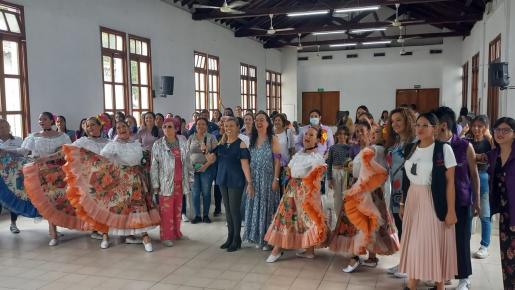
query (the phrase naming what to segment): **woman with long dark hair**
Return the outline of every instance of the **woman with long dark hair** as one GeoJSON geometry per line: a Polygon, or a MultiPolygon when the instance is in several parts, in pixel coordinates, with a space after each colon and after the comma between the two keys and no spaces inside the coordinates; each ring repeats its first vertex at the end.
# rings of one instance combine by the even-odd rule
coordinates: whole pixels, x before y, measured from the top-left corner
{"type": "Polygon", "coordinates": [[[264,237],[279,203],[279,186],[280,163],[281,156],[278,139],[273,134],[273,123],[264,111],[259,111],[255,116],[255,127],[253,125],[250,143],[250,165],[254,191],[247,193],[245,216],[245,226],[243,236],[243,241],[248,241],[256,245],[256,247],[265,250],[271,250],[264,240],[264,237]]]}
{"type": "Polygon", "coordinates": [[[56,124],[57,131],[60,132],[67,134],[72,142],[75,140],[75,132],[72,130],[68,130],[67,127],[66,123],[66,119],[64,116],[60,115],[58,116],[57,116],[55,124],[56,124]]]}
{"type": "Polygon", "coordinates": [[[85,136],[87,136],[86,125],[87,118],[83,118],[80,123],[79,129],[75,131],[75,139],[77,140],[85,136]]]}
{"type": "Polygon", "coordinates": [[[508,117],[504,117],[497,120],[494,124],[493,128],[496,148],[487,154],[487,158],[489,165],[488,171],[490,176],[490,205],[491,215],[499,213],[499,234],[501,258],[501,264],[503,275],[504,290],[515,289],[515,259],[513,255],[515,251],[515,141],[515,119],[508,117]]]}
{"type": "Polygon", "coordinates": [[[152,112],[148,112],[143,115],[144,123],[141,127],[136,136],[136,140],[140,142],[142,146],[145,151],[151,151],[154,142],[158,139],[164,136],[162,129],[157,127],[155,124],[155,114],[152,112]]]}

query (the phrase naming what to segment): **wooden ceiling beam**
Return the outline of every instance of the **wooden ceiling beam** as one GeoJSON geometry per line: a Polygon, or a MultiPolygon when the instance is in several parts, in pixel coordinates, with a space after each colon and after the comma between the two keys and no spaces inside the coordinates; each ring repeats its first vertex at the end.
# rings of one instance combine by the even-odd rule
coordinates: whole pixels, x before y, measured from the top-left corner
{"type": "MultiPolygon", "coordinates": [[[[351,39],[338,39],[319,41],[303,42],[302,44],[303,46],[322,45],[349,43],[377,41],[386,40],[395,40],[399,37],[396,35],[392,35],[394,36],[376,37],[357,38],[351,39]]],[[[427,38],[437,38],[450,37],[463,36],[463,32],[440,32],[438,33],[410,34],[403,35],[404,38],[418,38],[422,39],[427,38]]],[[[272,42],[268,43],[265,43],[264,48],[278,48],[291,45],[294,46],[298,43],[287,43],[272,42]]]]}
{"type": "Polygon", "coordinates": [[[244,7],[238,9],[247,12],[244,14],[235,14],[223,13],[216,11],[205,12],[205,10],[195,11],[192,15],[193,20],[224,19],[268,16],[270,14],[278,15],[304,11],[330,9],[331,10],[342,8],[352,8],[375,5],[385,6],[388,5],[392,5],[399,3],[402,5],[441,2],[453,1],[451,0],[361,0],[350,4],[343,4],[338,1],[329,2],[320,4],[312,3],[314,4],[305,4],[297,6],[287,5],[279,7],[258,8],[252,9],[247,9],[244,7]]]}

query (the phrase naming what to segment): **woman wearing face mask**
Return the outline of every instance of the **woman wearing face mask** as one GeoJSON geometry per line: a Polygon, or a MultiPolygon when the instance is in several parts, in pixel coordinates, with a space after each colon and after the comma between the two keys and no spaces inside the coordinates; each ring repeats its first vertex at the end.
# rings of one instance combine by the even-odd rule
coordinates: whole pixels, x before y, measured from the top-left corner
{"type": "Polygon", "coordinates": [[[353,257],[348,266],[342,269],[343,272],[349,273],[353,272],[361,265],[375,269],[379,261],[376,255],[391,255],[399,250],[399,242],[394,229],[394,223],[385,201],[382,187],[387,177],[385,166],[384,147],[371,144],[371,127],[368,122],[358,121],[355,125],[355,131],[358,143],[361,149],[350,165],[355,182],[349,190],[344,192],[344,210],[342,210],[329,246],[331,250],[353,257]],[[368,260],[362,260],[359,256],[368,253],[368,260]]]}
{"type": "Polygon", "coordinates": [[[488,153],[485,159],[488,160],[489,165],[490,185],[490,197],[491,215],[499,213],[499,236],[504,289],[515,289],[515,275],[513,270],[515,266],[513,255],[515,251],[515,168],[515,119],[508,117],[504,117],[497,120],[494,125],[494,137],[496,148],[488,153]]]}
{"type": "Polygon", "coordinates": [[[56,127],[58,132],[61,132],[67,134],[72,142],[75,140],[75,132],[72,130],[68,130],[67,127],[66,123],[66,119],[64,116],[60,115],[56,117],[56,127]]]}
{"type": "MultiPolygon", "coordinates": [[[[311,127],[321,130],[321,137],[320,142],[317,146],[316,150],[324,156],[328,151],[331,146],[334,145],[334,139],[332,131],[329,127],[321,124],[321,115],[320,110],[314,109],[309,112],[310,121],[310,125],[305,126],[300,129],[299,135],[303,137],[306,130],[311,127]]],[[[298,152],[304,149],[302,137],[298,139],[296,146],[296,151],[298,152]]]]}
{"type": "Polygon", "coordinates": [[[141,164],[143,153],[140,142],[132,141],[129,126],[124,122],[117,122],[116,127],[118,138],[114,141],[110,142],[101,150],[99,155],[86,150],[81,150],[73,146],[67,146],[65,150],[67,165],[66,174],[70,184],[68,196],[75,196],[74,206],[81,215],[82,219],[87,220],[89,225],[93,225],[95,229],[104,234],[101,246],[106,249],[109,245],[107,232],[112,235],[129,236],[142,234],[144,248],[148,253],[153,250],[150,238],[146,232],[160,224],[160,219],[158,210],[152,199],[141,164]]]}
{"type": "Polygon", "coordinates": [[[62,166],[66,163],[60,149],[62,145],[71,143],[68,135],[51,130],[54,124],[54,120],[52,114],[44,112],[40,116],[39,122],[43,132],[35,133],[27,137],[22,145],[23,148],[31,152],[32,156],[36,156],[36,161],[23,167],[24,181],[25,189],[30,199],[41,215],[48,220],[49,226],[49,232],[51,239],[48,246],[56,246],[58,243],[58,234],[56,228],[58,226],[71,229],[86,230],[90,227],[78,217],[75,210],[66,196],[66,190],[67,184],[62,166]]]}
{"type": "Polygon", "coordinates": [[[325,222],[325,217],[322,209],[320,192],[321,180],[326,168],[324,157],[317,149],[317,145],[320,141],[322,131],[318,128],[308,127],[303,136],[303,151],[296,153],[290,161],[288,166],[291,178],[270,226],[264,238],[274,248],[265,262],[274,263],[282,256],[282,249],[294,249],[302,251],[296,253],[298,257],[310,259],[314,259],[314,248],[325,242],[329,231],[325,222]]]}
{"type": "Polygon", "coordinates": [[[37,212],[30,202],[15,197],[24,195],[22,183],[16,181],[22,180],[21,169],[24,164],[28,162],[26,158],[20,155],[18,152],[23,141],[20,137],[16,137],[11,134],[10,124],[4,119],[0,119],[0,174],[2,178],[0,178],[0,213],[3,205],[9,209],[11,220],[10,231],[14,234],[21,233],[16,224],[18,216],[18,213],[24,216],[37,216],[37,212]]]}

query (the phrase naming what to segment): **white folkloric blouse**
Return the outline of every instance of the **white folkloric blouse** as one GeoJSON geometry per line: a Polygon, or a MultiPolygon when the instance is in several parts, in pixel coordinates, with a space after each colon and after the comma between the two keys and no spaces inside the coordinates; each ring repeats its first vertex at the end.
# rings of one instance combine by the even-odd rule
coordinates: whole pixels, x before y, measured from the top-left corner
{"type": "Polygon", "coordinates": [[[32,156],[37,157],[44,157],[50,155],[54,153],[60,149],[62,145],[72,143],[68,135],[64,133],[53,137],[47,137],[43,136],[39,133],[32,133],[24,140],[21,146],[26,152],[30,151],[32,156]]]}
{"type": "Polygon", "coordinates": [[[97,154],[100,154],[101,150],[109,143],[109,140],[104,138],[82,137],[81,138],[75,141],[72,145],[82,148],[83,148],[97,154]]]}
{"type": "Polygon", "coordinates": [[[23,139],[19,137],[13,137],[15,138],[11,139],[10,138],[4,141],[0,139],[0,149],[10,151],[12,150],[15,151],[20,148],[23,142],[23,139]]]}
{"type": "Polygon", "coordinates": [[[290,169],[291,174],[292,178],[302,178],[306,176],[314,169],[318,167],[326,164],[324,158],[323,154],[318,152],[307,153],[303,152],[299,152],[293,156],[288,165],[290,169]]]}
{"type": "Polygon", "coordinates": [[[136,141],[124,141],[117,139],[119,140],[108,142],[102,150],[101,149],[100,155],[104,156],[113,162],[120,165],[131,166],[141,165],[141,163],[143,156],[143,151],[142,147],[140,143],[136,141]]]}

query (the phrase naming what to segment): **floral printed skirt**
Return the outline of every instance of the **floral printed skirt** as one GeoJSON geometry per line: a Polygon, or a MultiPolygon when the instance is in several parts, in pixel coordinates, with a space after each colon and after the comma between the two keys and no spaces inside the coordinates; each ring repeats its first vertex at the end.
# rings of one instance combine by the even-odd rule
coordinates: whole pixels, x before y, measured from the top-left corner
{"type": "Polygon", "coordinates": [[[67,192],[67,196],[76,210],[81,219],[92,225],[97,231],[119,235],[127,235],[145,232],[160,224],[159,208],[153,203],[147,180],[140,166],[120,166],[99,155],[84,149],[64,144],[63,149],[67,163],[64,167],[69,185],[67,192]]]}
{"type": "Polygon", "coordinates": [[[27,164],[23,167],[24,181],[25,189],[33,204],[38,210],[42,217],[46,219],[53,225],[71,229],[84,230],[90,230],[91,226],[79,218],[76,211],[66,196],[67,184],[65,180],[65,174],[62,168],[65,162],[64,158],[60,154],[62,153],[56,153],[60,156],[55,159],[47,161],[37,161],[27,164]]]}
{"type": "Polygon", "coordinates": [[[286,249],[296,249],[307,248],[315,246],[320,246],[327,240],[328,229],[322,208],[320,194],[320,185],[321,179],[325,171],[325,167],[318,167],[311,171],[308,176],[302,179],[290,179],[271,224],[266,234],[264,239],[268,244],[286,249]]]}
{"type": "Polygon", "coordinates": [[[24,188],[24,181],[22,168],[26,164],[31,162],[30,159],[8,151],[0,150],[0,203],[10,211],[23,216],[32,218],[39,217],[39,213],[30,200],[24,188]]]}

